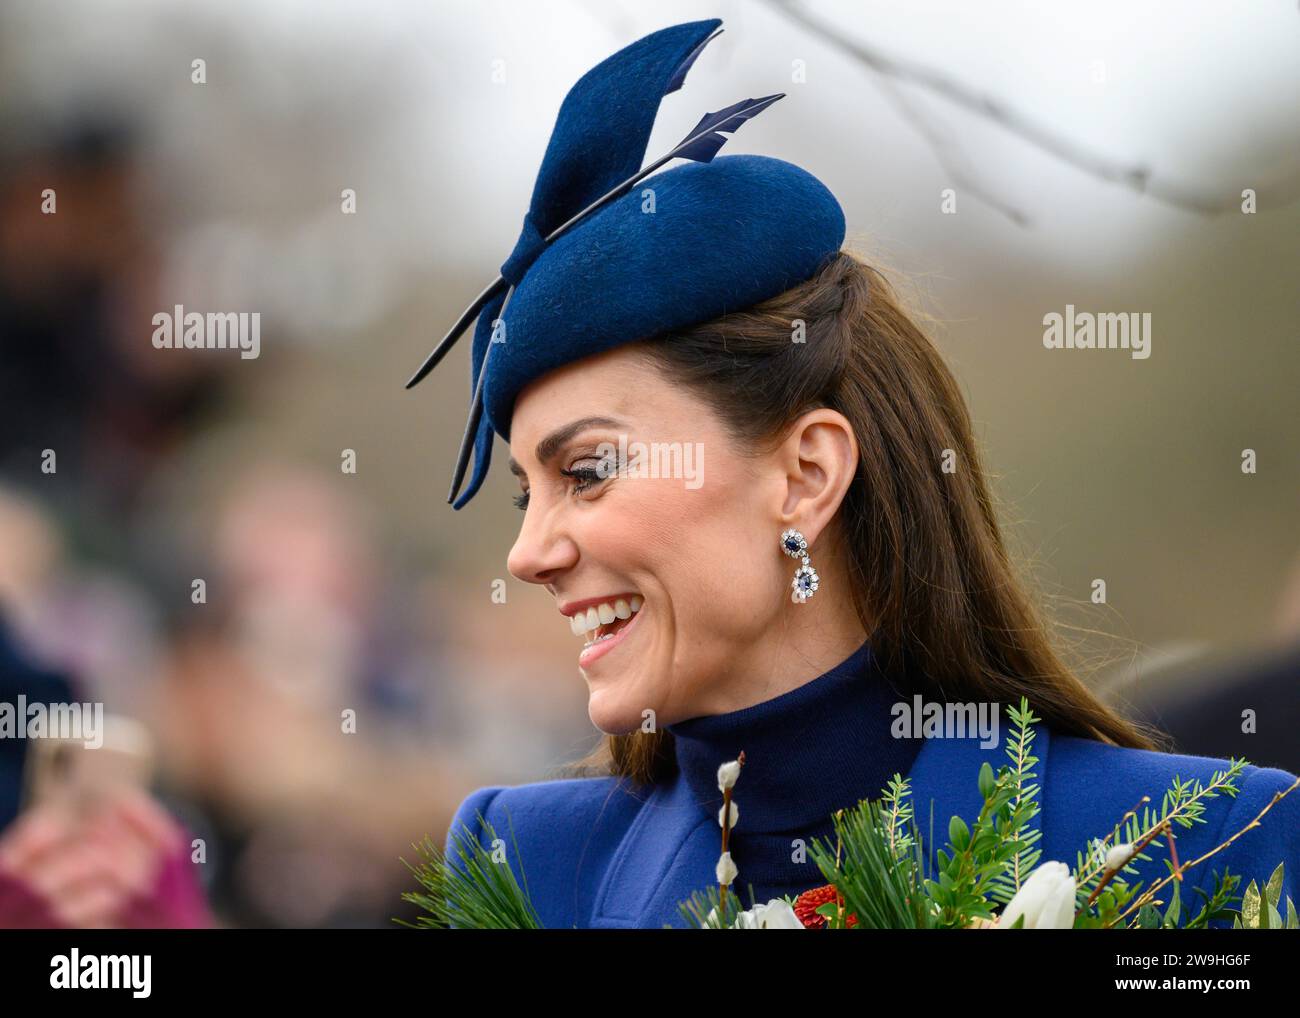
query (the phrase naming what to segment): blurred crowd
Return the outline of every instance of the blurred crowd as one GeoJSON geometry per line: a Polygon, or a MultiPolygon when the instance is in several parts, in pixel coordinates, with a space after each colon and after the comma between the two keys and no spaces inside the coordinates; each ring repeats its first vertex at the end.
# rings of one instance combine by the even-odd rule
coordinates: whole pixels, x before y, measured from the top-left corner
{"type": "MultiPolygon", "coordinates": [[[[491,623],[436,566],[411,565],[384,535],[382,502],[333,463],[302,462],[247,447],[224,463],[216,496],[186,489],[183,479],[210,468],[203,436],[236,411],[242,386],[237,358],[159,354],[147,343],[152,312],[171,303],[160,294],[158,245],[133,189],[133,140],[128,127],[91,121],[4,152],[0,177],[0,630],[29,668],[66,680],[73,697],[143,721],[155,742],[154,808],[124,803],[121,816],[172,817],[203,851],[195,868],[219,923],[256,926],[384,925],[405,909],[398,895],[413,885],[399,858],[427,833],[440,842],[456,803],[485,775],[528,781],[584,751],[581,701],[557,697],[526,657],[466,653],[464,647],[492,647],[491,623]],[[48,187],[58,196],[57,215],[43,215],[38,197],[48,187]]],[[[18,830],[12,801],[0,822],[0,872],[34,855],[55,833],[18,830]]],[[[175,837],[144,859],[159,868],[179,850],[175,837]]],[[[90,822],[78,838],[93,843],[90,822]]]]}

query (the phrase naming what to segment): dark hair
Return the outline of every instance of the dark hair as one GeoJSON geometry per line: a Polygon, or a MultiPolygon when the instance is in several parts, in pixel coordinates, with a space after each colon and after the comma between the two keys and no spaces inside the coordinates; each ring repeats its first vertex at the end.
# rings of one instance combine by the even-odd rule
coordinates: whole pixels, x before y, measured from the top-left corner
{"type": "MultiPolygon", "coordinates": [[[[843,250],[809,280],[757,306],[641,343],[645,353],[675,381],[697,393],[714,408],[735,442],[756,450],[778,445],[799,415],[822,406],[839,411],[852,423],[860,450],[859,467],[836,516],[836,542],[848,559],[851,597],[877,657],[900,693],[943,700],[1015,702],[1025,695],[1035,713],[1053,730],[1127,747],[1158,749],[1155,732],[1126,720],[1102,702],[1070,669],[1054,647],[1051,632],[1018,577],[1005,548],[964,399],[941,355],[901,305],[882,274],[843,250]],[[798,322],[804,323],[804,342],[791,342],[798,322]],[[940,469],[946,458],[956,469],[940,469]]],[[[666,778],[675,764],[671,732],[607,736],[594,753],[570,766],[576,773],[616,774],[647,784],[666,778]]]]}

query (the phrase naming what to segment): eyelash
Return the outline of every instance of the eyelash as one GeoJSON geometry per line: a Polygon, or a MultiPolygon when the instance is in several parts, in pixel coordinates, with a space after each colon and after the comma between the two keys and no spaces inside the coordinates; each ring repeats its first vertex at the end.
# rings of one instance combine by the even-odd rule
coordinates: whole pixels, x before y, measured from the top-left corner
{"type": "MultiPolygon", "coordinates": [[[[572,489],[573,494],[579,494],[586,490],[594,484],[606,479],[598,468],[574,468],[570,469],[562,469],[558,472],[563,476],[579,481],[572,489]]],[[[520,510],[527,511],[529,500],[529,492],[525,491],[512,498],[513,505],[520,510]]]]}

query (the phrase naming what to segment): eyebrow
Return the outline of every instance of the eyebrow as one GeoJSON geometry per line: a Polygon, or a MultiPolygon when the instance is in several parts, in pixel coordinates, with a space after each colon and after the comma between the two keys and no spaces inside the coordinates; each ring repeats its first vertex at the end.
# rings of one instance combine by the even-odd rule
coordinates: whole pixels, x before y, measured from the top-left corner
{"type": "MultiPolygon", "coordinates": [[[[578,419],[557,429],[540,441],[536,446],[535,453],[537,460],[544,464],[554,457],[563,445],[577,434],[587,429],[597,427],[626,427],[625,423],[613,418],[601,416],[591,416],[578,419]]],[[[526,477],[526,473],[512,456],[509,460],[509,470],[517,477],[526,477]]]]}

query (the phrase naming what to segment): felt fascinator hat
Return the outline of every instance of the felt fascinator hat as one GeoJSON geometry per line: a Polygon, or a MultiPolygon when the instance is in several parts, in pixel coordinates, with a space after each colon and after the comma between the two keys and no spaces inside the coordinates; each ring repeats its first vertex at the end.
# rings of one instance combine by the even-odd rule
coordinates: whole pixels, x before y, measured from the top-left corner
{"type": "Polygon", "coordinates": [[[458,510],[479,490],[489,467],[494,432],[507,441],[515,398],[528,383],[565,364],[628,343],[697,324],[750,307],[810,278],[842,245],[846,223],[837,200],[815,176],[789,162],[756,155],[715,156],[732,132],[782,98],[782,94],[744,100],[702,118],[670,152],[642,167],[646,148],[662,97],[679,89],[699,54],[721,31],[718,18],[670,27],[648,35],[599,63],[575,84],[563,102],[540,169],[519,238],[497,277],[473,302],[407,383],[409,389],[429,374],[475,319],[471,364],[472,403],[448,500],[458,510]],[[472,445],[475,463],[469,484],[458,498],[472,445]],[[673,160],[686,161],[656,173],[673,160]]]}

